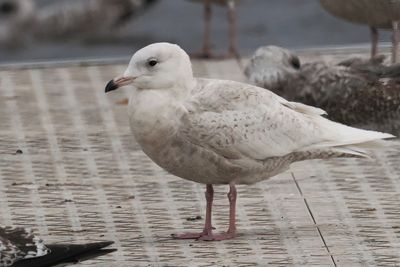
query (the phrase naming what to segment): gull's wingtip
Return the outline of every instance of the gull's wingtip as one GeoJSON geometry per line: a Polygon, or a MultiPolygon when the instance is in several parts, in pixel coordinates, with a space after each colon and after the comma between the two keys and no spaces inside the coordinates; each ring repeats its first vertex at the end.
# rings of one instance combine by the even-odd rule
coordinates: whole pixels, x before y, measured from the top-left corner
{"type": "Polygon", "coordinates": [[[384,139],[393,138],[397,138],[397,136],[391,134],[385,133],[385,137],[383,137],[384,139]]]}
{"type": "Polygon", "coordinates": [[[39,257],[31,258],[20,260],[13,264],[12,267],[33,267],[52,266],[56,266],[62,264],[76,263],[96,258],[116,251],[118,249],[102,249],[113,244],[113,241],[102,241],[98,242],[95,242],[83,244],[57,244],[47,245],[47,248],[51,251],[47,255],[39,257]]]}

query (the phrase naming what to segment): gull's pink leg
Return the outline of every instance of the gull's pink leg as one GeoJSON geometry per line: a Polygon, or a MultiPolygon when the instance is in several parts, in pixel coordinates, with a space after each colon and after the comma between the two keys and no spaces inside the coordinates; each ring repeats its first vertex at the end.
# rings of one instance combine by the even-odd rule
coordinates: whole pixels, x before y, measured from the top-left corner
{"type": "Polygon", "coordinates": [[[234,238],[236,234],[236,207],[237,191],[234,183],[230,183],[230,190],[228,194],[227,194],[229,201],[230,205],[229,220],[229,227],[226,233],[214,234],[211,233],[207,235],[203,235],[198,239],[206,241],[218,241],[230,239],[234,238]]]}
{"type": "Polygon", "coordinates": [[[230,205],[229,220],[229,227],[227,232],[218,234],[213,234],[212,230],[213,230],[212,226],[211,221],[213,194],[214,193],[213,188],[211,184],[207,184],[206,195],[207,204],[206,213],[205,225],[203,231],[199,233],[187,233],[176,235],[172,235],[173,238],[178,239],[197,239],[207,241],[218,241],[230,239],[234,238],[236,234],[236,219],[235,221],[236,213],[236,205],[237,191],[235,186],[232,182],[230,185],[230,190],[227,195],[229,200],[230,205]]]}
{"type": "Polygon", "coordinates": [[[370,26],[371,40],[371,59],[375,58],[377,56],[378,50],[378,44],[379,36],[378,31],[376,27],[370,26]]]}
{"type": "Polygon", "coordinates": [[[227,57],[238,57],[239,55],[236,45],[236,17],[235,2],[231,0],[231,1],[228,2],[228,11],[229,31],[229,48],[227,57]]]}
{"type": "Polygon", "coordinates": [[[206,185],[206,190],[205,195],[207,203],[206,206],[206,212],[205,225],[203,231],[198,233],[191,233],[177,234],[173,234],[172,237],[176,239],[198,239],[203,236],[208,236],[212,235],[212,208],[213,196],[214,192],[213,187],[210,183],[206,185]]]}
{"type": "Polygon", "coordinates": [[[236,206],[237,192],[236,188],[234,184],[230,184],[230,192],[228,193],[228,197],[230,204],[229,224],[229,227],[227,233],[231,235],[234,237],[236,233],[236,206]]]}
{"type": "Polygon", "coordinates": [[[203,230],[203,234],[206,235],[208,235],[212,233],[212,208],[213,198],[214,192],[213,187],[211,184],[207,184],[206,187],[206,191],[205,195],[207,203],[206,206],[206,212],[205,225],[203,230]]]}
{"type": "Polygon", "coordinates": [[[202,52],[198,53],[191,55],[198,58],[212,58],[213,56],[212,52],[211,51],[211,19],[212,15],[211,2],[210,0],[206,0],[205,2],[204,0],[204,30],[203,43],[202,52]]]}
{"type": "Polygon", "coordinates": [[[400,21],[395,21],[391,24],[393,24],[393,34],[392,55],[392,63],[397,63],[398,48],[399,40],[399,31],[400,21]]]}
{"type": "Polygon", "coordinates": [[[208,0],[205,1],[204,12],[204,17],[205,23],[204,34],[203,53],[204,56],[207,57],[211,57],[211,15],[212,17],[211,2],[208,0]]]}

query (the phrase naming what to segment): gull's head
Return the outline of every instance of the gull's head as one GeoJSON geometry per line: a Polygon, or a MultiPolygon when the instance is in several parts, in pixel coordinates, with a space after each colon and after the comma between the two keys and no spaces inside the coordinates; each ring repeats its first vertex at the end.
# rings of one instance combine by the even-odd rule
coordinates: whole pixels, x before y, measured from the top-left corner
{"type": "Polygon", "coordinates": [[[10,45],[14,46],[24,39],[25,37],[30,35],[32,31],[30,31],[34,24],[36,11],[35,4],[33,0],[0,0],[0,45],[10,45]]]}
{"type": "Polygon", "coordinates": [[[187,87],[193,82],[193,77],[190,59],[186,52],[177,45],[169,43],[155,43],[138,50],[132,57],[128,67],[122,76],[116,78],[110,81],[105,88],[105,93],[127,85],[132,85],[140,90],[151,89],[164,89],[175,88],[180,86],[187,87]]]}
{"type": "Polygon", "coordinates": [[[262,85],[269,88],[286,79],[287,75],[289,75],[297,72],[300,70],[301,66],[299,58],[294,54],[288,50],[280,47],[274,46],[265,46],[257,49],[251,58],[250,62],[245,69],[245,73],[250,82],[257,85],[262,85]]]}
{"type": "Polygon", "coordinates": [[[33,0],[0,0],[0,20],[2,23],[6,21],[12,21],[15,23],[28,20],[34,15],[35,11],[35,4],[33,0]]]}

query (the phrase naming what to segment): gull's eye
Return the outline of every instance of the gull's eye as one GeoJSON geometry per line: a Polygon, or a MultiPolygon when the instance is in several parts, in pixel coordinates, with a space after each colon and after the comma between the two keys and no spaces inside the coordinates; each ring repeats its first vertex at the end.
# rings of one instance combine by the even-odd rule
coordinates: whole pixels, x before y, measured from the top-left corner
{"type": "Polygon", "coordinates": [[[153,58],[148,60],[148,65],[151,67],[155,66],[156,64],[157,66],[158,61],[155,59],[153,58]]]}
{"type": "Polygon", "coordinates": [[[294,69],[299,70],[301,66],[301,64],[299,58],[297,56],[293,56],[290,61],[290,63],[294,69]]]}
{"type": "Polygon", "coordinates": [[[0,13],[7,14],[13,13],[17,8],[17,7],[14,3],[10,2],[5,2],[1,4],[0,5],[0,13]]]}

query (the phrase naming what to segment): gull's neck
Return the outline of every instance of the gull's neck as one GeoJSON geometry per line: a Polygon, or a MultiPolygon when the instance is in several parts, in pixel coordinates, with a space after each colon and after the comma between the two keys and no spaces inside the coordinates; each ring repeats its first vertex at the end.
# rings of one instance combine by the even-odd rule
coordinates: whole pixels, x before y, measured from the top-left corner
{"type": "Polygon", "coordinates": [[[184,103],[188,100],[195,85],[195,79],[192,78],[184,83],[175,84],[173,87],[161,89],[135,89],[130,99],[128,110],[131,129],[136,139],[142,146],[145,150],[146,144],[161,145],[168,140],[168,137],[173,135],[180,124],[181,119],[187,112],[184,103]]]}

